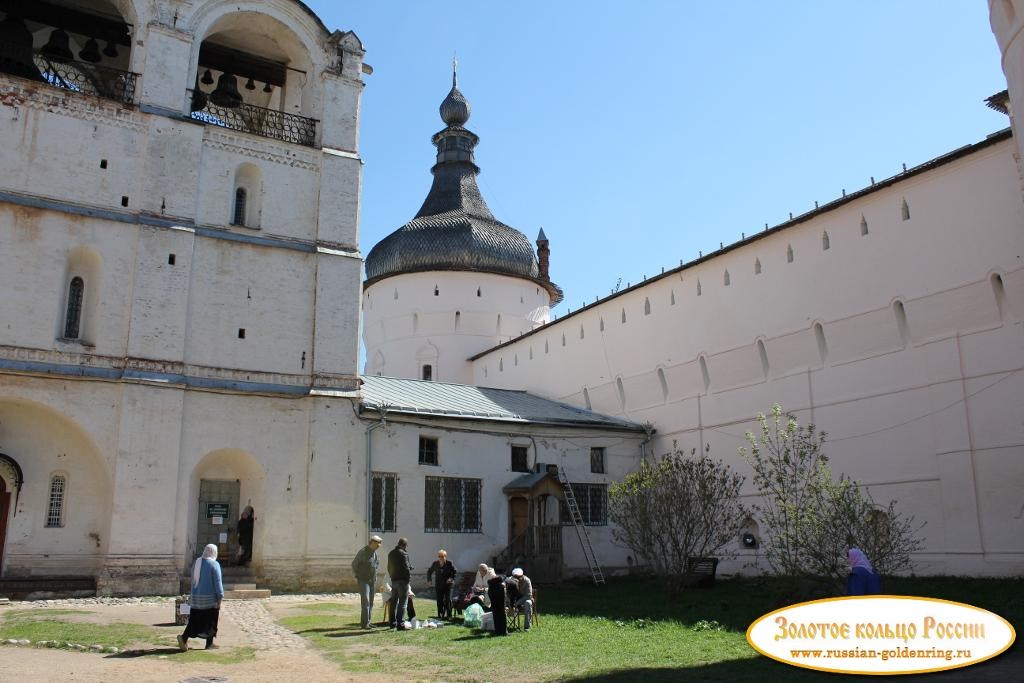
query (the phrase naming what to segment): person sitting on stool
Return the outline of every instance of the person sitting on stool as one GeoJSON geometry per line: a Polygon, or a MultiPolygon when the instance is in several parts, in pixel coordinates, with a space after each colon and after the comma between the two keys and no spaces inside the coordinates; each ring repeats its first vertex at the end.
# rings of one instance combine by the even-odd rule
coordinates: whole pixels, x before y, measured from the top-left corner
{"type": "Polygon", "coordinates": [[[514,581],[518,590],[519,596],[514,604],[522,610],[524,617],[524,631],[529,631],[531,627],[533,603],[532,597],[533,593],[532,584],[531,580],[526,576],[521,568],[514,568],[512,571],[511,580],[514,581]]]}

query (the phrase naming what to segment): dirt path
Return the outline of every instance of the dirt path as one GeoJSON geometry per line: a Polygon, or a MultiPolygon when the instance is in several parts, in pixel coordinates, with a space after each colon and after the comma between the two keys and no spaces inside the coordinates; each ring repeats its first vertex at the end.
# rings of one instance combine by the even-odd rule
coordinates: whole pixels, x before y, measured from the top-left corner
{"type": "MultiPolygon", "coordinates": [[[[382,681],[386,679],[364,674],[347,674],[323,657],[303,639],[277,624],[261,601],[225,601],[220,620],[217,656],[227,656],[241,648],[256,649],[254,657],[236,663],[184,662],[172,643],[182,627],[173,624],[173,603],[97,604],[73,601],[55,601],[44,606],[38,603],[18,603],[3,609],[75,609],[86,613],[60,615],[61,620],[97,623],[127,622],[155,627],[168,645],[141,645],[136,649],[116,654],[107,654],[0,644],[0,683],[58,681],[121,683],[181,681],[200,683],[207,681],[256,681],[261,682],[382,681]]],[[[202,641],[191,640],[190,648],[202,648],[202,641]]],[[[296,605],[308,600],[296,598],[296,605]]],[[[285,600],[282,608],[293,603],[285,600]]]]}

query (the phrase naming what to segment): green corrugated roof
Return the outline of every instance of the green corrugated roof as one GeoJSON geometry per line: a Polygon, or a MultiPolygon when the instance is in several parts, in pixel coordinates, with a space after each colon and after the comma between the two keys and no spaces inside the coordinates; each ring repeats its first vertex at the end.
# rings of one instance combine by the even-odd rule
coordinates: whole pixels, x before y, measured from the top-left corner
{"type": "Polygon", "coordinates": [[[642,425],[533,395],[526,392],[429,381],[373,376],[363,376],[361,406],[375,411],[384,406],[390,412],[526,423],[551,424],[621,429],[642,432],[642,425]]]}

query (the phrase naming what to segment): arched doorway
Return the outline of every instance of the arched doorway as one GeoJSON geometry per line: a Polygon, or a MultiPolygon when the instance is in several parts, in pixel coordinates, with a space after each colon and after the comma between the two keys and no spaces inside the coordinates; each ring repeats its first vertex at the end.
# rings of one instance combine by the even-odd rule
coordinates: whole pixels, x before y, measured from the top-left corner
{"type": "Polygon", "coordinates": [[[0,576],[3,576],[4,554],[9,515],[13,514],[12,497],[14,507],[17,503],[16,493],[20,491],[23,480],[23,475],[20,465],[12,458],[0,452],[0,576]]]}
{"type": "Polygon", "coordinates": [[[230,565],[236,562],[239,552],[237,526],[241,512],[247,506],[253,506],[256,513],[254,540],[254,563],[258,565],[262,555],[260,542],[263,526],[261,517],[263,513],[262,504],[265,475],[262,467],[250,453],[239,449],[221,449],[209,453],[197,464],[192,477],[192,489],[196,506],[191,515],[191,539],[184,565],[190,567],[191,563],[208,543],[218,546],[218,558],[222,565],[230,565]]]}
{"type": "Polygon", "coordinates": [[[7,521],[10,504],[11,494],[7,491],[4,479],[0,477],[0,575],[2,575],[2,571],[4,555],[4,550],[6,538],[7,521]]]}

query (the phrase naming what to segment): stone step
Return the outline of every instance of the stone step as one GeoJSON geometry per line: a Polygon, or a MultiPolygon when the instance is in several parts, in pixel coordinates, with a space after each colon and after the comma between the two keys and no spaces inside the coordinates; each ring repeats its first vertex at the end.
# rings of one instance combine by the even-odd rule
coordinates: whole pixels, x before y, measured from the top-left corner
{"type": "Polygon", "coordinates": [[[238,582],[234,581],[230,582],[224,581],[223,586],[225,591],[250,590],[256,590],[257,586],[255,582],[238,582]]]}
{"type": "Polygon", "coordinates": [[[263,599],[271,597],[271,590],[267,589],[247,589],[245,590],[225,590],[224,599],[235,600],[250,600],[263,599]]]}

